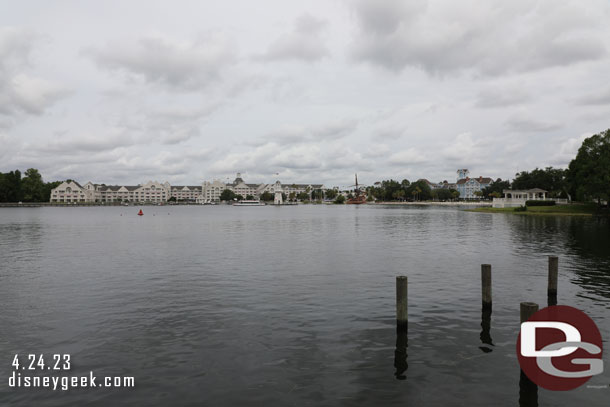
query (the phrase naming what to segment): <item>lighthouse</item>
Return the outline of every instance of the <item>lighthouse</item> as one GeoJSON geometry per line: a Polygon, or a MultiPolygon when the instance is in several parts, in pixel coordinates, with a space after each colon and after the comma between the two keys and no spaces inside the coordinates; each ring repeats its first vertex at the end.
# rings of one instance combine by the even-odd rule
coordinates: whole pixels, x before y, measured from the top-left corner
{"type": "Polygon", "coordinates": [[[274,205],[281,205],[283,204],[282,191],[281,184],[279,180],[274,184],[274,205]]]}

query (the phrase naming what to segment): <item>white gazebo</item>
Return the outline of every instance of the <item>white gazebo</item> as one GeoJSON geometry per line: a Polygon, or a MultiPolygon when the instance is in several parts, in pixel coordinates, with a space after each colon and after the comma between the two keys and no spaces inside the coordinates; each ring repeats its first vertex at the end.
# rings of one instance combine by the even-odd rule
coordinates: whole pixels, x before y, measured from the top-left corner
{"type": "Polygon", "coordinates": [[[514,207],[525,206],[526,201],[531,200],[547,200],[546,195],[548,191],[538,188],[532,188],[534,189],[522,190],[503,190],[504,198],[493,198],[493,207],[495,208],[514,207]]]}

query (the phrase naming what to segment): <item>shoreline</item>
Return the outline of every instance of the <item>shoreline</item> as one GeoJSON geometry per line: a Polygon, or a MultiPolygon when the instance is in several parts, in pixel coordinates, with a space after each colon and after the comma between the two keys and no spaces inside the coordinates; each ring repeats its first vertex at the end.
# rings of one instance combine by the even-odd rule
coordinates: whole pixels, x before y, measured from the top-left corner
{"type": "Polygon", "coordinates": [[[378,205],[404,205],[427,206],[432,206],[430,205],[439,206],[466,206],[487,207],[491,207],[493,203],[489,202],[468,202],[464,201],[450,202],[421,201],[421,202],[375,202],[369,204],[378,205]]]}
{"type": "Polygon", "coordinates": [[[539,206],[527,207],[527,211],[516,211],[515,208],[496,208],[484,207],[467,209],[466,212],[487,213],[499,213],[532,216],[586,216],[590,217],[595,216],[608,217],[610,214],[608,211],[599,210],[596,205],[576,204],[571,204],[569,205],[545,206],[539,206]]]}

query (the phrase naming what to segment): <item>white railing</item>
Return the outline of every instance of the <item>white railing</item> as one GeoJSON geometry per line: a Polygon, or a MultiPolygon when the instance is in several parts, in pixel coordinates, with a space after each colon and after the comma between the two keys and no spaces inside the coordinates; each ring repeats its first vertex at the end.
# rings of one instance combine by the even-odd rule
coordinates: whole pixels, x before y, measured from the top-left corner
{"type": "Polygon", "coordinates": [[[524,206],[528,200],[547,201],[554,201],[558,204],[567,204],[569,203],[568,199],[556,199],[547,197],[543,199],[541,198],[534,199],[530,198],[531,199],[523,198],[493,198],[493,208],[515,207],[524,206]]]}

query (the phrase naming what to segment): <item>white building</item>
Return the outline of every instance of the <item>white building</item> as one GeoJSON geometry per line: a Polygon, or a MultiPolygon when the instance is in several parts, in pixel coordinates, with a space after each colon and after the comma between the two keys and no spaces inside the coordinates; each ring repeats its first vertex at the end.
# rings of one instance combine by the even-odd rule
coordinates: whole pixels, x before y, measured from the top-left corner
{"type": "Polygon", "coordinates": [[[569,200],[563,199],[547,198],[546,193],[549,192],[538,188],[523,190],[503,190],[504,198],[493,198],[493,207],[496,208],[515,207],[526,206],[526,201],[531,200],[538,200],[555,201],[556,204],[567,204],[569,200]]]}
{"type": "Polygon", "coordinates": [[[76,181],[65,181],[55,188],[51,190],[50,198],[50,202],[62,202],[66,203],[79,202],[92,202],[91,198],[92,194],[90,190],[87,190],[76,181]]]}
{"type": "Polygon", "coordinates": [[[174,197],[179,202],[196,202],[198,198],[202,195],[203,186],[171,186],[171,192],[170,197],[174,197]]]}
{"type": "Polygon", "coordinates": [[[199,186],[171,186],[168,182],[162,183],[155,181],[149,181],[144,184],[129,186],[98,184],[88,182],[83,186],[75,181],[66,181],[51,191],[50,202],[64,202],[68,203],[83,202],[113,203],[118,202],[147,203],[159,203],[166,202],[172,197],[181,202],[195,202],[199,203],[218,202],[223,191],[228,189],[245,198],[250,195],[258,199],[265,190],[273,194],[278,190],[288,196],[293,192],[295,196],[303,192],[310,194],[313,190],[325,190],[323,184],[283,184],[279,181],[273,184],[249,184],[244,181],[239,172],[232,183],[226,183],[216,180],[209,182],[204,182],[199,186]]]}
{"type": "Polygon", "coordinates": [[[455,185],[457,190],[460,194],[460,199],[472,199],[479,198],[476,192],[480,192],[485,188],[489,186],[493,182],[492,178],[479,176],[478,178],[469,178],[469,169],[457,169],[458,177],[457,181],[455,185]]]}
{"type": "Polygon", "coordinates": [[[74,181],[62,183],[51,191],[50,202],[94,202],[107,203],[120,202],[157,203],[166,202],[171,195],[170,191],[171,187],[169,183],[162,184],[155,181],[150,181],[142,185],[132,186],[125,186],[87,183],[84,187],[74,181]]]}
{"type": "Polygon", "coordinates": [[[202,192],[201,196],[197,200],[198,203],[212,202],[216,202],[220,201],[220,196],[223,190],[226,189],[226,184],[218,180],[214,180],[212,183],[207,181],[203,182],[202,187],[202,192]]]}

